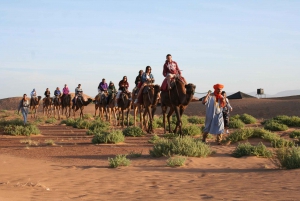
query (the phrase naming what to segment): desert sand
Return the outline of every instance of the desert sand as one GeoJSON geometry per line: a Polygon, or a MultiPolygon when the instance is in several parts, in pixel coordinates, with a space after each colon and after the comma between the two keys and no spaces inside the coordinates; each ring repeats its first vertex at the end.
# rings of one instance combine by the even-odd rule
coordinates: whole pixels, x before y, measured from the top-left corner
{"type": "MultiPolygon", "coordinates": [[[[217,153],[205,158],[188,157],[185,166],[176,168],[166,167],[166,157],[156,158],[149,156],[149,150],[154,146],[147,142],[152,135],[148,134],[143,137],[126,137],[125,143],[95,145],[91,143],[91,136],[86,135],[84,129],[78,129],[58,124],[48,124],[40,125],[41,135],[27,137],[6,135],[0,133],[0,201],[51,200],[168,200],[299,200],[300,196],[299,187],[300,169],[292,170],[280,170],[270,159],[251,157],[234,158],[230,155],[237,145],[233,144],[221,146],[216,144],[213,139],[209,139],[210,147],[217,153]],[[113,157],[117,154],[127,154],[133,152],[143,152],[141,157],[131,159],[131,165],[127,167],[113,168],[108,168],[108,157],[113,157]],[[39,146],[32,146],[28,147],[19,140],[29,139],[39,142],[39,146]],[[52,139],[56,145],[50,146],[43,143],[47,139],[52,139]]],[[[300,98],[285,98],[281,99],[243,99],[230,101],[234,109],[231,115],[247,113],[252,115],[260,120],[273,117],[280,114],[300,116],[300,98]]],[[[184,114],[205,116],[205,107],[199,102],[192,102],[184,114]]],[[[15,102],[8,99],[8,101],[0,101],[0,109],[13,109],[15,102]]],[[[256,144],[261,141],[270,149],[270,144],[260,139],[249,139],[249,143],[256,144]]],[[[83,112],[94,114],[93,105],[89,105],[83,112]]],[[[297,128],[292,128],[287,131],[277,133],[283,137],[287,137],[289,132],[297,128]]],[[[156,129],[155,133],[159,135],[163,133],[162,129],[156,129]]],[[[161,110],[158,106],[156,115],[161,115],[161,110]]],[[[248,126],[260,127],[259,123],[248,126]]],[[[14,111],[9,111],[12,115],[14,111]]]]}

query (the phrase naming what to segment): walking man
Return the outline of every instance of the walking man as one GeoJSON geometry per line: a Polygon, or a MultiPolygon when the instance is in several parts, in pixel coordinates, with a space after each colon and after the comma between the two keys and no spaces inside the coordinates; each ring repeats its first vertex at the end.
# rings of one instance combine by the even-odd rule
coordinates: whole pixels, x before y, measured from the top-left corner
{"type": "Polygon", "coordinates": [[[207,95],[203,98],[202,103],[206,105],[206,115],[204,132],[202,141],[205,142],[208,135],[208,133],[215,135],[217,135],[217,141],[218,145],[221,145],[222,135],[224,131],[223,109],[225,107],[226,103],[226,98],[221,95],[222,90],[225,86],[221,84],[216,84],[213,86],[214,90],[214,94],[213,92],[212,95],[210,90],[207,95]]]}

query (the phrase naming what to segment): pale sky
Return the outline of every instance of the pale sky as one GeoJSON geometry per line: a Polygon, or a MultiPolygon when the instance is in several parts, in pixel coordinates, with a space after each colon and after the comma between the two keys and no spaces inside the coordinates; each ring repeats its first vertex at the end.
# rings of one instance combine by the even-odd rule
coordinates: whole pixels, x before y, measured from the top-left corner
{"type": "Polygon", "coordinates": [[[75,0],[45,0],[27,1],[0,0],[0,82],[2,86],[1,98],[20,96],[25,93],[29,94],[34,87],[41,96],[47,87],[53,92],[58,85],[62,90],[64,83],[68,84],[72,92],[78,83],[82,84],[83,92],[91,96],[96,96],[98,83],[105,77],[108,82],[112,81],[116,84],[126,75],[132,89],[139,70],[150,65],[157,84],[161,84],[164,78],[162,74],[163,65],[167,54],[172,54],[187,81],[196,85],[196,92],[207,92],[215,83],[221,83],[225,85],[224,90],[232,92],[241,91],[247,93],[253,92],[258,88],[263,88],[266,94],[274,94],[281,91],[300,89],[300,1],[266,1],[262,0],[254,1],[212,1],[188,0],[182,1],[154,0],[150,1],[132,0],[91,1],[75,0]]]}

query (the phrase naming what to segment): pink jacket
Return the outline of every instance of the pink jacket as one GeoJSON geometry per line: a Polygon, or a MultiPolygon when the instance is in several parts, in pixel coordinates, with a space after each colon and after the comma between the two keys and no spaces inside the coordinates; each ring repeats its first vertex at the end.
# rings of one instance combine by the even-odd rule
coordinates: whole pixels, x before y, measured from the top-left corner
{"type": "Polygon", "coordinates": [[[170,64],[166,59],[166,61],[163,67],[163,76],[166,77],[168,73],[173,74],[177,74],[181,75],[181,72],[176,62],[174,61],[173,60],[170,64]]]}
{"type": "Polygon", "coordinates": [[[69,94],[69,88],[68,87],[64,87],[63,90],[63,94],[67,94],[65,95],[69,94]]]}

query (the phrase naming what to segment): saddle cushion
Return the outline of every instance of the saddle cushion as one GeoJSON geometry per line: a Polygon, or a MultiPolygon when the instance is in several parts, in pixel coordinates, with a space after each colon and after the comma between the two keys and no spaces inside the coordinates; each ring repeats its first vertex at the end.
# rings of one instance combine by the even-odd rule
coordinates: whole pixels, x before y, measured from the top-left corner
{"type": "MultiPolygon", "coordinates": [[[[161,91],[165,91],[168,90],[167,78],[165,78],[162,83],[161,87],[161,91]]],[[[171,79],[171,86],[175,85],[174,84],[175,77],[171,79]]],[[[184,82],[184,79],[181,75],[180,79],[184,82]]]]}

